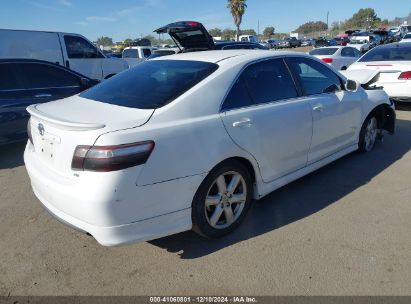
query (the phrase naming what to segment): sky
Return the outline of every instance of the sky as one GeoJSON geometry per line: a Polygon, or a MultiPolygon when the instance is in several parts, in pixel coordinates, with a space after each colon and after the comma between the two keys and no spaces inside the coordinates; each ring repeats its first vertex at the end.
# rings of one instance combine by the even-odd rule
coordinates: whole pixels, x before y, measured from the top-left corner
{"type": "MultiPolygon", "coordinates": [[[[114,41],[119,41],[129,38],[136,38],[151,34],[155,29],[172,22],[179,20],[199,21],[209,28],[218,28],[234,27],[231,15],[226,7],[227,0],[89,0],[9,0],[2,3],[0,11],[0,28],[58,31],[76,33],[81,34],[94,41],[97,37],[104,36],[112,37],[114,41]]],[[[266,26],[274,26],[277,32],[291,32],[304,22],[321,20],[326,22],[327,11],[329,11],[329,25],[334,21],[341,21],[349,18],[361,8],[373,7],[380,18],[391,20],[396,17],[406,17],[411,11],[411,0],[337,0],[247,0],[248,7],[244,16],[241,28],[245,29],[252,28],[258,31],[258,22],[261,33],[266,26]]]]}

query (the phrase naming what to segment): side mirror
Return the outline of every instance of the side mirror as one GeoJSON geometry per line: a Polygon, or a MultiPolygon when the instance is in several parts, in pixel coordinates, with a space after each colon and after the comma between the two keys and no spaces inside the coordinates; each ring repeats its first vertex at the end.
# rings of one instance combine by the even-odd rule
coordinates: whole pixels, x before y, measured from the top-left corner
{"type": "Polygon", "coordinates": [[[81,77],[83,78],[80,78],[80,82],[83,89],[87,89],[91,87],[92,85],[93,87],[93,85],[89,79],[85,78],[81,77]]]}
{"type": "Polygon", "coordinates": [[[359,90],[360,85],[357,81],[351,80],[347,80],[346,84],[345,85],[346,90],[351,92],[355,92],[359,90]]]}

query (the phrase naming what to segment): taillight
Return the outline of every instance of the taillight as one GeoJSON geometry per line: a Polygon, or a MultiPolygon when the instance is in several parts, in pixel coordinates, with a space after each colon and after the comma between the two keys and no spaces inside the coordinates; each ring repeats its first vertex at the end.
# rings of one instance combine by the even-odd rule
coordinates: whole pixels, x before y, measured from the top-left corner
{"type": "Polygon", "coordinates": [[[326,63],[332,63],[333,61],[333,59],[331,58],[322,58],[322,61],[326,63]]]}
{"type": "Polygon", "coordinates": [[[74,153],[71,169],[75,170],[101,172],[116,171],[143,164],[146,162],[154,148],[154,141],[146,141],[137,143],[112,146],[77,146],[74,153]]]}
{"type": "Polygon", "coordinates": [[[27,132],[29,140],[31,143],[32,145],[33,143],[33,141],[31,129],[31,119],[29,119],[27,125],[27,132]]]}
{"type": "Polygon", "coordinates": [[[402,72],[398,78],[400,80],[410,80],[411,78],[411,71],[405,71],[407,72],[402,72]]]}

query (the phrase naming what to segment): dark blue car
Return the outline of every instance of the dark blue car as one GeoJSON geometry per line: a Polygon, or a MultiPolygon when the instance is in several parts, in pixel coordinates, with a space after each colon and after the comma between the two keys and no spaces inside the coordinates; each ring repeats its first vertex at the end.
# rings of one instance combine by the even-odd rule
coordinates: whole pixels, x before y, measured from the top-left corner
{"type": "Polygon", "coordinates": [[[78,93],[98,83],[98,81],[90,79],[80,74],[59,65],[44,61],[27,59],[0,59],[0,145],[19,141],[27,139],[27,132],[26,132],[29,115],[26,110],[29,105],[47,102],[67,97],[78,93]]]}

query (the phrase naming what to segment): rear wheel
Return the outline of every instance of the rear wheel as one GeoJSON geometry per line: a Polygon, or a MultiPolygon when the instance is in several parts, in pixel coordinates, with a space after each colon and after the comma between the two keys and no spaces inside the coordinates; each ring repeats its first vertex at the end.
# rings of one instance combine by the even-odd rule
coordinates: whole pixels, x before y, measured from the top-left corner
{"type": "Polygon", "coordinates": [[[362,152],[369,152],[374,148],[376,140],[377,140],[379,131],[378,126],[378,122],[375,116],[372,116],[367,118],[362,127],[360,134],[359,146],[359,150],[362,152]]]}
{"type": "Polygon", "coordinates": [[[252,191],[252,183],[250,175],[246,168],[240,162],[234,161],[228,161],[218,166],[211,171],[202,183],[196,193],[192,205],[192,212],[193,230],[204,237],[214,238],[220,237],[231,232],[240,225],[251,205],[252,191]]]}

